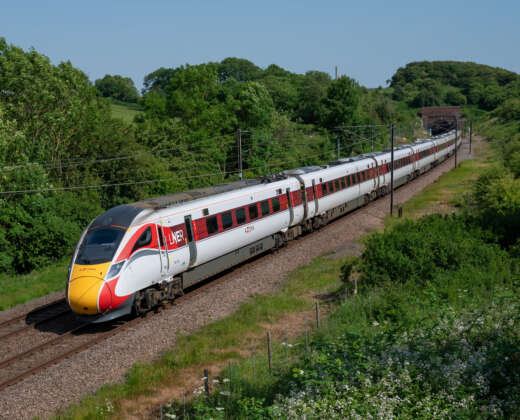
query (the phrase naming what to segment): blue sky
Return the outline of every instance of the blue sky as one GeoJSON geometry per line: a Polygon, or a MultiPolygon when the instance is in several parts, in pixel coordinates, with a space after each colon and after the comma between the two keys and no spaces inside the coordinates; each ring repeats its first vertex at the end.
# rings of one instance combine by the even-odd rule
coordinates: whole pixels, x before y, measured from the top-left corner
{"type": "Polygon", "coordinates": [[[8,41],[25,49],[32,47],[51,58],[53,64],[68,59],[94,80],[107,74],[119,74],[133,78],[139,88],[145,75],[158,68],[220,60],[230,56],[246,58],[263,68],[274,63],[294,72],[303,73],[309,70],[321,70],[333,75],[336,64],[340,72],[356,79],[368,88],[384,85],[397,68],[411,61],[426,60],[450,60],[473,61],[520,72],[520,1],[432,1],[429,8],[424,1],[380,1],[272,0],[254,1],[210,0],[175,1],[95,0],[79,2],[71,1],[21,1],[3,2],[0,12],[0,35],[8,41]]]}

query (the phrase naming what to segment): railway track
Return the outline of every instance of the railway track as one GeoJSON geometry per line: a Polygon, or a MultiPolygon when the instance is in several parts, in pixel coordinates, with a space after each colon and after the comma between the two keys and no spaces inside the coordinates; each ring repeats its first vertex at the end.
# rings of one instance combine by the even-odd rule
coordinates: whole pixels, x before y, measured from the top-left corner
{"type": "MultiPolygon", "coordinates": [[[[112,323],[100,324],[81,323],[70,328],[61,334],[1,361],[0,362],[0,391],[5,389],[75,354],[83,351],[119,333],[144,321],[148,315],[129,319],[123,318],[112,323]]],[[[0,342],[30,328],[55,320],[62,316],[70,315],[70,310],[60,309],[60,305],[66,305],[65,299],[60,299],[30,312],[13,318],[0,323],[0,332],[5,328],[23,320],[28,323],[22,327],[7,333],[0,333],[0,342]],[[35,320],[29,323],[30,316],[35,320]]],[[[157,308],[156,313],[199,294],[208,288],[213,287],[225,281],[228,276],[237,274],[241,271],[252,267],[273,254],[267,253],[256,257],[224,272],[219,274],[188,290],[186,294],[178,298],[171,304],[157,308]]],[[[360,207],[344,216],[353,215],[366,210],[365,207],[360,207]]],[[[330,222],[324,229],[332,228],[340,218],[330,222]]],[[[297,241],[292,241],[286,246],[290,248],[297,245],[297,241]]]]}
{"type": "Polygon", "coordinates": [[[0,341],[12,336],[20,333],[32,328],[35,328],[45,323],[60,317],[72,313],[64,298],[62,298],[31,310],[22,314],[0,322],[0,341]]]}
{"type": "MultiPolygon", "coordinates": [[[[196,296],[208,288],[224,282],[228,276],[250,267],[268,255],[264,254],[235,268],[207,280],[200,285],[188,290],[186,294],[175,299],[173,303],[169,303],[159,307],[154,311],[149,312],[140,317],[118,319],[111,323],[95,324],[82,322],[75,324],[59,335],[20,352],[10,357],[0,361],[0,392],[30,376],[36,374],[53,365],[73,355],[81,352],[117,334],[146,320],[153,312],[157,313],[168,309],[185,300],[196,296]]],[[[6,334],[0,336],[0,343],[16,334],[38,325],[55,320],[60,317],[68,314],[70,318],[75,318],[70,310],[54,314],[6,334]]],[[[7,326],[27,318],[32,311],[3,322],[0,327],[7,326]]],[[[34,310],[40,312],[51,307],[66,304],[64,298],[34,310]]]]}

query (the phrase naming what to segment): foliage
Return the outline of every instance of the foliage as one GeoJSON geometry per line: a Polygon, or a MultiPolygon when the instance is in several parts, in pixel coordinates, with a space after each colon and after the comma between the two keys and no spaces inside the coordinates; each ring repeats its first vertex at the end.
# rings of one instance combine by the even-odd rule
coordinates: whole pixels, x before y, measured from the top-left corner
{"type": "MultiPolygon", "coordinates": [[[[409,108],[395,103],[384,90],[361,88],[355,81],[345,76],[333,81],[327,73],[311,71],[303,75],[293,73],[273,64],[264,69],[245,59],[230,57],[221,62],[158,69],[145,77],[143,95],[133,106],[134,112],[122,101],[137,101],[137,92],[131,80],[117,75],[107,75],[92,86],[86,75],[67,62],[54,66],[47,58],[34,50],[24,51],[0,39],[0,186],[3,192],[22,191],[15,194],[3,194],[0,215],[0,271],[23,272],[49,263],[71,253],[75,241],[89,220],[106,208],[150,197],[235,180],[238,167],[236,129],[242,129],[242,151],[244,174],[249,177],[259,176],[298,166],[319,164],[335,158],[337,132],[333,131],[338,125],[399,122],[410,125],[417,117],[409,108]],[[32,254],[28,239],[36,225],[42,238],[32,254]],[[57,226],[55,235],[50,231],[57,226]]],[[[346,154],[363,151],[352,146],[340,149],[346,154]]],[[[384,147],[385,138],[378,147],[384,147]]]]}
{"type": "Polygon", "coordinates": [[[218,77],[219,81],[223,82],[231,78],[240,82],[253,81],[261,73],[261,69],[249,60],[232,57],[228,57],[220,62],[218,69],[218,77]]]}
{"type": "Polygon", "coordinates": [[[481,220],[481,224],[487,227],[495,232],[503,245],[508,246],[515,245],[520,235],[520,178],[515,178],[513,174],[499,166],[495,166],[480,177],[476,183],[471,197],[474,208],[474,212],[481,220]]]}
{"type": "MultiPolygon", "coordinates": [[[[453,235],[454,222],[452,218],[428,217],[415,222],[405,222],[398,231],[404,240],[422,248],[431,243],[429,237],[435,230],[445,243],[453,237],[459,246],[468,242],[475,245],[459,249],[467,264],[444,266],[443,250],[435,247],[431,250],[433,272],[428,281],[403,274],[386,283],[367,284],[361,294],[343,303],[331,316],[325,329],[316,333],[312,339],[310,351],[306,351],[303,341],[293,342],[293,362],[271,376],[261,362],[254,378],[248,374],[249,365],[245,362],[234,370],[234,377],[228,369],[223,371],[209,399],[198,397],[188,405],[188,414],[193,418],[318,418],[513,418],[520,408],[518,385],[520,381],[519,348],[520,298],[517,287],[518,272],[512,271],[512,259],[495,245],[485,242],[481,231],[476,226],[465,233],[458,228],[453,235]],[[489,264],[481,266],[473,255],[475,246],[487,249],[489,264]],[[425,244],[420,244],[416,239],[417,230],[425,230],[425,244]]],[[[378,269],[381,261],[373,258],[374,254],[388,255],[378,247],[378,240],[367,242],[367,251],[361,256],[361,278],[369,278],[369,272],[378,269]]],[[[409,257],[416,266],[424,263],[424,255],[420,252],[409,257]]],[[[181,406],[175,402],[168,408],[170,416],[180,412],[181,406]]],[[[352,260],[348,260],[343,271],[345,275],[352,269],[352,260]]],[[[395,237],[395,228],[377,236],[395,237]]],[[[392,250],[398,255],[401,251],[401,244],[392,250]]],[[[195,394],[202,394],[202,387],[195,394]]]]}
{"type": "Polygon", "coordinates": [[[140,97],[132,79],[128,77],[123,77],[119,75],[107,75],[102,78],[95,81],[95,87],[100,92],[103,97],[110,97],[125,102],[136,103],[140,97]]]}
{"type": "Polygon", "coordinates": [[[360,91],[358,83],[352,79],[345,76],[343,76],[331,83],[327,91],[327,95],[323,101],[325,110],[322,116],[322,124],[329,129],[333,129],[340,126],[355,124],[359,121],[358,119],[360,95],[360,91]]]}
{"type": "Polygon", "coordinates": [[[502,274],[496,271],[496,257],[501,254],[497,246],[487,242],[490,238],[488,234],[483,231],[471,221],[459,216],[443,216],[433,215],[421,219],[416,222],[408,220],[395,226],[388,232],[374,234],[367,239],[367,245],[362,258],[363,273],[361,283],[365,287],[399,281],[404,282],[411,281],[418,284],[425,285],[444,272],[462,269],[467,266],[479,266],[490,272],[496,272],[497,276],[502,274]]]}
{"type": "Polygon", "coordinates": [[[54,67],[49,59],[33,50],[26,52],[0,39],[0,186],[2,191],[51,190],[50,192],[38,194],[30,193],[2,194],[0,210],[0,271],[25,272],[70,255],[81,231],[104,208],[150,194],[153,190],[152,186],[123,186],[112,189],[67,191],[68,186],[104,184],[135,177],[136,170],[134,165],[148,163],[147,176],[162,176],[162,166],[151,155],[134,143],[132,129],[126,124],[110,117],[109,104],[99,97],[86,76],[67,62],[54,67]],[[134,161],[126,160],[95,162],[97,156],[109,157],[122,154],[135,155],[134,161]]]}
{"type": "Polygon", "coordinates": [[[398,69],[391,79],[391,86],[394,90],[393,95],[394,99],[399,101],[403,100],[412,106],[417,107],[444,105],[476,105],[485,110],[491,111],[508,99],[518,97],[520,93],[520,77],[515,73],[502,69],[469,62],[437,61],[429,62],[412,62],[403,67],[398,69]]]}

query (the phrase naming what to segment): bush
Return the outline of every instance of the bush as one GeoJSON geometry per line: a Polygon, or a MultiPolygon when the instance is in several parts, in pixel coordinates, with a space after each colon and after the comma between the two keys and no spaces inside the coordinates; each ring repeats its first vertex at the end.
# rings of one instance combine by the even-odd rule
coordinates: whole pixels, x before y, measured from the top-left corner
{"type": "Polygon", "coordinates": [[[497,234],[499,239],[503,245],[508,246],[514,245],[520,236],[520,179],[515,178],[512,174],[507,172],[504,168],[496,167],[481,176],[477,181],[474,188],[472,196],[476,211],[482,225],[487,227],[497,234]]]}
{"type": "Polygon", "coordinates": [[[488,242],[491,238],[490,234],[486,233],[468,219],[460,216],[442,216],[434,215],[423,218],[418,221],[406,221],[383,233],[377,233],[369,237],[366,244],[366,248],[362,255],[360,287],[367,287],[388,282],[413,282],[423,285],[432,280],[440,273],[448,271],[456,271],[467,265],[479,265],[484,268],[493,269],[496,261],[505,258],[505,253],[500,250],[497,245],[488,242]]]}

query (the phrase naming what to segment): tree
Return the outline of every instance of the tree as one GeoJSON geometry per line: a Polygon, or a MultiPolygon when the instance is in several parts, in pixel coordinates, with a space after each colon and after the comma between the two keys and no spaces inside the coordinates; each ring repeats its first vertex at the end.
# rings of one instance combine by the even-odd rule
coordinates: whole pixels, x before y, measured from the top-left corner
{"type": "Polygon", "coordinates": [[[318,124],[323,110],[323,102],[327,94],[327,90],[331,82],[331,78],[327,73],[316,71],[308,71],[302,80],[299,91],[298,106],[298,115],[305,123],[318,124]]]}
{"type": "Polygon", "coordinates": [[[323,100],[324,110],[322,118],[322,125],[330,130],[342,125],[347,125],[355,123],[358,116],[360,97],[360,90],[359,85],[355,80],[342,75],[339,79],[332,81],[328,89],[326,98],[323,100]]]}
{"type": "Polygon", "coordinates": [[[172,78],[176,71],[175,69],[162,67],[145,76],[143,84],[144,88],[143,87],[142,94],[144,95],[149,92],[154,91],[159,94],[165,96],[165,91],[169,84],[171,78],[172,78]]]}
{"type": "Polygon", "coordinates": [[[132,79],[128,77],[124,77],[117,75],[112,76],[107,74],[101,79],[97,79],[95,82],[95,86],[102,95],[104,97],[109,97],[126,102],[137,102],[139,98],[139,94],[132,79]]]}
{"type": "Polygon", "coordinates": [[[459,106],[466,105],[467,101],[466,97],[459,91],[454,89],[447,91],[446,98],[446,103],[450,105],[459,106]]]}
{"type": "Polygon", "coordinates": [[[233,78],[239,82],[243,82],[253,80],[259,75],[262,70],[249,60],[233,57],[229,57],[221,61],[218,70],[218,79],[222,82],[230,78],[233,78]]]}

